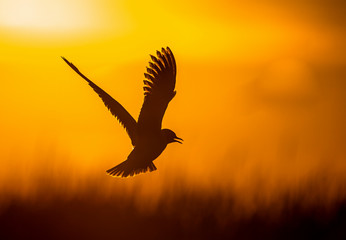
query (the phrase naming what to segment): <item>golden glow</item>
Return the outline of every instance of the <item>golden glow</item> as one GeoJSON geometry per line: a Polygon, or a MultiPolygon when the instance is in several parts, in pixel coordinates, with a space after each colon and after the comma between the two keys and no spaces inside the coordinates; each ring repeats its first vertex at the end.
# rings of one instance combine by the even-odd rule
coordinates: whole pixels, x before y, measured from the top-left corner
{"type": "MultiPolygon", "coordinates": [[[[54,1],[36,0],[2,0],[0,3],[0,27],[4,27],[11,31],[21,32],[22,31],[30,32],[35,34],[39,33],[42,35],[53,34],[55,38],[58,33],[61,34],[62,32],[70,34],[83,33],[92,31],[96,32],[103,31],[109,24],[109,16],[106,10],[94,1],[86,0],[58,0],[54,1]]],[[[113,3],[112,16],[113,21],[112,26],[112,31],[122,31],[129,25],[123,17],[125,15],[121,11],[122,6],[118,2],[113,3]]]]}
{"type": "Polygon", "coordinates": [[[53,1],[33,0],[29,1],[25,0],[13,0],[9,1],[1,1],[0,10],[1,8],[1,24],[13,27],[31,28],[44,30],[55,29],[67,29],[80,27],[89,22],[87,13],[84,9],[77,6],[75,1],[53,1]]]}
{"type": "Polygon", "coordinates": [[[345,141],[342,129],[345,120],[341,110],[345,99],[342,90],[346,86],[340,77],[344,75],[345,54],[342,48],[345,37],[344,29],[336,22],[327,22],[314,11],[299,5],[300,13],[290,4],[279,6],[269,1],[265,4],[254,3],[245,6],[239,1],[160,1],[156,0],[142,1],[81,1],[1,0],[0,5],[0,69],[1,73],[0,106],[1,111],[0,128],[0,190],[14,196],[35,197],[32,190],[38,188],[42,179],[53,182],[54,187],[71,195],[87,187],[91,178],[106,193],[116,186],[129,193],[139,185],[143,186],[138,194],[159,196],[167,186],[179,188],[179,180],[188,188],[199,188],[207,192],[217,188],[234,191],[251,206],[251,194],[256,195],[258,181],[262,183],[263,198],[275,197],[276,189],[297,190],[306,179],[323,175],[336,177],[335,185],[345,180],[343,172],[345,153],[341,143],[345,141]],[[106,175],[105,170],[125,160],[131,149],[130,141],[122,128],[106,109],[98,97],[83,80],[78,76],[60,59],[61,54],[75,64],[82,72],[125,106],[134,117],[138,116],[143,98],[142,86],[143,74],[151,53],[163,46],[169,46],[176,56],[178,67],[177,94],[167,110],[163,125],[174,130],[184,141],[183,145],[173,144],[155,161],[158,171],[121,182],[106,175]]]}

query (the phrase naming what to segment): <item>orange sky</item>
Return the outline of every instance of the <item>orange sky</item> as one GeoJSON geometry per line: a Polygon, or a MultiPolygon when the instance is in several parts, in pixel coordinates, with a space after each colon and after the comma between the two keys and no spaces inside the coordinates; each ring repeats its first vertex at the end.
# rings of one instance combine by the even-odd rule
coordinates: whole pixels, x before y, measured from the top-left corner
{"type": "MultiPolygon", "coordinates": [[[[147,1],[143,2],[74,0],[48,1],[1,0],[0,5],[0,66],[1,72],[0,117],[0,191],[16,196],[32,196],[43,180],[52,182],[55,188],[70,194],[87,185],[91,179],[108,192],[115,185],[127,192],[138,185],[143,186],[142,195],[155,192],[159,195],[166,186],[177,188],[181,181],[186,182],[185,188],[197,188],[207,192],[217,188],[236,191],[246,196],[254,194],[260,183],[264,198],[270,198],[281,191],[302,191],[307,181],[317,181],[323,177],[326,188],[333,197],[344,187],[345,155],[345,75],[345,18],[339,10],[344,7],[331,3],[304,1],[278,4],[274,1],[243,3],[239,1],[147,1]],[[158,171],[126,180],[126,184],[105,175],[105,170],[125,160],[132,147],[127,135],[89,86],[62,61],[60,56],[64,56],[75,64],[86,75],[126,107],[133,116],[137,117],[143,100],[142,82],[145,68],[152,53],[164,46],[169,46],[175,54],[178,66],[177,95],[170,104],[165,116],[163,126],[172,129],[185,140],[183,145],[173,144],[155,161],[158,171]]],[[[326,191],[316,189],[318,195],[326,191]]]]}

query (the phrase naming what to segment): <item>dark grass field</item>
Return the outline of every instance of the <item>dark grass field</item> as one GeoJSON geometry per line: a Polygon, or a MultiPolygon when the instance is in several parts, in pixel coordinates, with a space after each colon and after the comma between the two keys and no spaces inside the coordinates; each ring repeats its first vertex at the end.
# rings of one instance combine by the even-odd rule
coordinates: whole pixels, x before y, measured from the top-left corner
{"type": "Polygon", "coordinates": [[[120,194],[106,198],[91,191],[86,193],[76,195],[68,198],[62,195],[41,192],[41,198],[31,200],[12,200],[3,205],[0,214],[0,239],[4,240],[11,239],[151,239],[341,239],[346,239],[346,201],[338,200],[328,205],[321,203],[321,199],[317,199],[315,204],[306,204],[303,198],[293,198],[289,196],[281,198],[280,203],[273,202],[263,207],[257,207],[252,211],[247,211],[245,207],[238,204],[235,196],[226,195],[221,192],[207,195],[202,193],[181,192],[177,195],[165,198],[164,193],[154,207],[146,207],[144,201],[135,199],[135,195],[128,195],[124,196],[120,194]]]}

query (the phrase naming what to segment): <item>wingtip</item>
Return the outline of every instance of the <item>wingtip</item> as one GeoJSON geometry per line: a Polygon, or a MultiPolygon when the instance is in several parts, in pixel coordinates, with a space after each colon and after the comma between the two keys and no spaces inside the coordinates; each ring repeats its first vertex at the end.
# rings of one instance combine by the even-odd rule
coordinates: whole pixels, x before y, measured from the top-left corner
{"type": "Polygon", "coordinates": [[[70,65],[70,63],[65,57],[61,56],[62,59],[69,65],[70,65]]]}
{"type": "Polygon", "coordinates": [[[150,54],[150,57],[152,61],[157,62],[157,58],[154,56],[150,54]]]}

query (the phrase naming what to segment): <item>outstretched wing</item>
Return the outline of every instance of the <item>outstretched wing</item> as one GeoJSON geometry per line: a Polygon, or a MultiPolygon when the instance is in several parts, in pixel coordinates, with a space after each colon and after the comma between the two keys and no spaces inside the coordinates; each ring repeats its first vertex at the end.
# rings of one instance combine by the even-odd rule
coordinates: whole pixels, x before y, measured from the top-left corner
{"type": "Polygon", "coordinates": [[[147,73],[144,74],[146,79],[144,82],[144,101],[138,120],[138,134],[146,134],[161,130],[162,120],[168,104],[176,94],[175,88],[176,78],[176,63],[172,52],[168,46],[166,49],[162,48],[161,52],[157,51],[157,57],[151,55],[152,62],[149,62],[149,67],[147,67],[147,73]]]}
{"type": "Polygon", "coordinates": [[[113,116],[115,116],[123,127],[124,127],[132,141],[132,145],[135,146],[136,132],[137,124],[134,118],[127,112],[125,108],[108,94],[103,90],[95,84],[79,71],[78,68],[73,65],[73,64],[63,57],[61,58],[78,74],[84,79],[88,82],[88,83],[93,89],[100,97],[113,116]]]}

